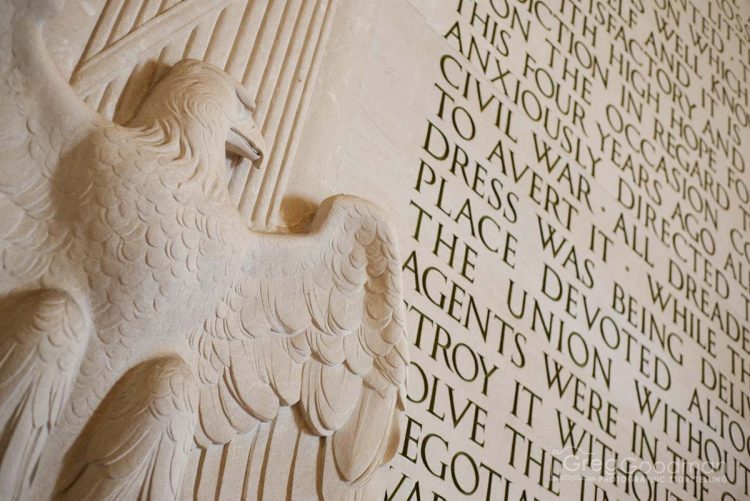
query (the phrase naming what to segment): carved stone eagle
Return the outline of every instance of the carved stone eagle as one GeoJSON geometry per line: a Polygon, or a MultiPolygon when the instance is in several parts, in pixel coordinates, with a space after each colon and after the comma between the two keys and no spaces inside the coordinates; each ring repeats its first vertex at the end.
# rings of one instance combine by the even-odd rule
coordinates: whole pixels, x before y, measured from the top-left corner
{"type": "Polygon", "coordinates": [[[404,329],[400,266],[394,233],[377,207],[354,197],[338,196],[322,202],[307,234],[266,234],[249,231],[227,193],[226,151],[257,160],[265,144],[252,119],[252,104],[241,86],[224,72],[206,63],[188,60],[176,64],[152,90],[128,126],[116,125],[89,109],[56,71],[41,37],[44,21],[59,11],[62,2],[51,0],[1,0],[0,33],[0,499],[194,499],[383,498],[375,476],[395,453],[409,357],[404,329]]]}

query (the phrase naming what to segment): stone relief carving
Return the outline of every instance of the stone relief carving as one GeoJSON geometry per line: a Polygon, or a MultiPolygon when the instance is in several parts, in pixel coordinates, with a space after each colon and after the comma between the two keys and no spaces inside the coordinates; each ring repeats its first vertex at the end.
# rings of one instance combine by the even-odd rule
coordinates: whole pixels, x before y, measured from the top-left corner
{"type": "Polygon", "coordinates": [[[312,89],[336,0],[210,0],[107,0],[70,78],[71,85],[90,106],[117,123],[127,123],[153,82],[157,81],[170,66],[184,58],[199,59],[219,67],[244,84],[250,97],[258,104],[253,116],[267,141],[268,153],[253,169],[248,161],[235,157],[229,180],[230,196],[242,215],[255,229],[270,229],[281,225],[278,214],[282,195],[293,166],[301,119],[311,98],[312,89]]]}
{"type": "Polygon", "coordinates": [[[146,94],[135,114],[121,126],[87,107],[50,61],[42,35],[43,23],[62,9],[62,0],[3,0],[0,23],[0,320],[0,490],[6,499],[310,499],[380,499],[383,491],[377,479],[396,450],[409,356],[404,328],[400,267],[394,234],[377,207],[354,197],[336,196],[322,203],[306,235],[251,232],[230,195],[226,152],[262,165],[269,150],[254,119],[253,99],[242,84],[212,64],[188,59],[173,65],[146,94]]]}

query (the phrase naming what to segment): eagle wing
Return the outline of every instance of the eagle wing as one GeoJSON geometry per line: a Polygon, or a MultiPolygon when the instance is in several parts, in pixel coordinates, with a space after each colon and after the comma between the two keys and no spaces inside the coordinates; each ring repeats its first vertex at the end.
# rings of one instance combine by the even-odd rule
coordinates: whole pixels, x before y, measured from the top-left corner
{"type": "MultiPolygon", "coordinates": [[[[198,377],[200,381],[199,416],[196,439],[205,457],[198,462],[192,478],[202,480],[201,469],[212,468],[210,448],[218,446],[229,452],[233,441],[246,441],[249,434],[254,439],[239,476],[246,494],[261,499],[286,498],[315,471],[313,480],[323,497],[352,494],[364,486],[378,467],[388,461],[395,451],[399,430],[398,419],[405,395],[405,381],[409,361],[401,292],[401,268],[394,234],[377,207],[356,198],[340,196],[325,200],[314,219],[311,232],[305,235],[255,235],[243,275],[217,309],[215,317],[190,339],[199,354],[198,377]],[[254,480],[252,463],[283,464],[286,474],[259,472],[254,480]],[[320,448],[321,461],[299,444],[307,441],[320,448]]],[[[188,488],[201,488],[188,480],[188,488]]],[[[224,459],[224,469],[232,464],[224,459]]]]}
{"type": "Polygon", "coordinates": [[[67,150],[104,120],[86,107],[59,73],[50,59],[41,35],[41,29],[51,8],[42,0],[19,1],[3,0],[0,4],[0,37],[3,49],[0,54],[0,294],[37,279],[48,269],[54,253],[66,244],[66,229],[56,220],[53,191],[53,178],[63,174],[67,150]]]}
{"type": "Polygon", "coordinates": [[[72,388],[87,337],[86,320],[82,311],[72,297],[63,291],[55,289],[42,289],[12,294],[0,299],[0,438],[0,484],[11,499],[18,499],[29,488],[35,476],[39,459],[48,437],[58,421],[72,388]]]}
{"type": "Polygon", "coordinates": [[[148,360],[131,369],[113,387],[79,437],[67,457],[64,468],[59,478],[55,499],[62,500],[96,499],[101,500],[134,499],[164,500],[177,498],[187,457],[192,449],[196,415],[195,410],[196,388],[188,366],[176,355],[165,355],[148,360]]]}
{"type": "Polygon", "coordinates": [[[57,288],[39,287],[40,281],[47,285],[63,282],[54,279],[53,262],[69,242],[69,233],[57,217],[53,189],[54,179],[63,173],[68,148],[97,125],[97,118],[76,95],[51,62],[41,35],[44,22],[54,9],[43,0],[3,0],[0,4],[0,130],[0,431],[0,485],[14,499],[23,496],[34,479],[42,452],[69,398],[89,335],[90,327],[86,313],[68,292],[57,288]]]}

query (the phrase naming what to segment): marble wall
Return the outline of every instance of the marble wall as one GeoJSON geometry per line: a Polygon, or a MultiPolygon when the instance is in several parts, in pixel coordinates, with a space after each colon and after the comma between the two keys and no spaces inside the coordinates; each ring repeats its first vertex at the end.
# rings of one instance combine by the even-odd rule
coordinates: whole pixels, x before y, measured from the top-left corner
{"type": "Polygon", "coordinates": [[[316,201],[322,192],[348,191],[366,195],[389,209],[400,230],[404,291],[412,353],[405,434],[392,465],[386,499],[539,499],[740,500],[750,496],[750,121],[750,29],[748,4],[740,1],[388,0],[380,2],[341,2],[299,159],[299,172],[289,187],[288,219],[293,220],[305,200],[316,201]]]}
{"type": "MultiPolygon", "coordinates": [[[[152,85],[177,61],[190,56],[218,65],[246,86],[254,102],[255,120],[266,142],[261,160],[227,160],[229,195],[247,225],[261,231],[304,232],[321,224],[312,220],[318,203],[332,195],[349,192],[382,206],[398,238],[410,361],[404,411],[392,461],[381,469],[373,499],[395,500],[741,500],[750,498],[750,34],[750,4],[742,0],[302,0],[236,2],[142,1],[70,0],[46,30],[47,47],[58,69],[90,107],[125,125],[152,85]],[[184,9],[177,21],[162,15],[159,44],[125,46],[140,25],[173,7],[184,9]],[[105,83],[96,65],[109,65],[105,83]]],[[[295,490],[281,483],[263,493],[265,467],[251,461],[256,442],[207,449],[188,461],[197,498],[272,497],[272,492],[324,494],[317,479],[295,490]]],[[[279,430],[295,429],[292,417],[282,411],[279,430]]],[[[307,437],[289,447],[319,451],[307,437]]],[[[54,478],[31,493],[54,493],[54,478]]],[[[60,457],[42,464],[61,465],[60,457]]]]}

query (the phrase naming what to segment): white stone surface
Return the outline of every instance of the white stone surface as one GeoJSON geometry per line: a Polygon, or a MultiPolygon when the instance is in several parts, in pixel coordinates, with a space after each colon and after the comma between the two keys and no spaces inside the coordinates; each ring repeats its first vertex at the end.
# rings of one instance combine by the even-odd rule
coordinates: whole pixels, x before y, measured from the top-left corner
{"type": "MultiPolygon", "coordinates": [[[[158,405],[160,391],[183,391],[185,405],[166,415],[190,424],[197,414],[214,423],[238,402],[242,413],[227,413],[232,428],[255,426],[255,433],[238,433],[224,446],[215,443],[224,428],[211,428],[214,446],[199,440],[188,453],[180,495],[200,499],[339,499],[327,490],[344,472],[299,404],[286,408],[289,377],[261,378],[261,388],[215,376],[239,351],[189,342],[212,333],[193,334],[208,310],[226,319],[227,332],[238,333],[233,315],[249,304],[267,330],[294,332],[300,320],[320,315],[297,283],[239,287],[244,298],[220,307],[206,287],[233,291],[246,274],[226,272],[241,249],[264,248],[258,270],[297,269],[282,260],[304,258],[258,244],[271,237],[244,229],[308,234],[276,238],[280,249],[300,239],[321,249],[348,250],[360,234],[318,206],[335,193],[352,193],[384,208],[369,215],[389,236],[371,263],[387,257],[393,288],[385,302],[408,334],[408,344],[398,344],[397,383],[407,365],[409,375],[399,436],[348,448],[353,465],[366,458],[391,464],[373,472],[366,494],[390,500],[519,500],[690,499],[731,501],[750,498],[750,102],[750,8],[742,0],[395,0],[175,1],[69,0],[44,35],[53,62],[79,95],[106,117],[129,128],[154,118],[132,121],[151,86],[185,56],[205,60],[243,83],[251,101],[261,159],[213,162],[217,190],[228,185],[227,214],[232,211],[231,246],[203,254],[196,269],[187,268],[170,310],[145,315],[148,300],[88,277],[113,269],[106,245],[85,255],[90,265],[76,274],[69,265],[40,266],[56,277],[3,300],[9,318],[43,317],[48,325],[89,325],[84,337],[70,335],[66,357],[110,361],[112,376],[93,383],[97,373],[65,363],[59,381],[83,380],[68,391],[99,417],[63,413],[41,454],[40,476],[26,498],[46,497],[68,485],[70,496],[96,483],[76,473],[96,476],[97,456],[118,440],[119,395],[130,395],[130,405],[158,405]],[[124,317],[167,329],[139,329],[136,343],[107,344],[110,322],[93,299],[103,292],[138,308],[124,317]],[[268,423],[239,419],[248,408],[253,420],[264,421],[268,383],[281,408],[268,423]],[[207,382],[220,393],[194,397],[193,385],[207,382]],[[335,246],[322,228],[339,229],[346,238],[335,246]],[[155,15],[174,6],[181,16],[155,15]],[[139,22],[153,19],[150,29],[138,32],[139,22]],[[403,275],[403,313],[397,283],[403,275]],[[183,343],[169,353],[167,339],[183,343]],[[86,357],[74,350],[85,343],[86,357]]],[[[11,234],[33,244],[36,234],[67,234],[66,224],[49,222],[57,204],[28,206],[50,230],[11,234]]],[[[307,362],[338,364],[351,353],[314,341],[300,353],[318,350],[307,362]]],[[[14,195],[30,179],[6,160],[0,192],[14,195]]],[[[77,194],[106,176],[87,174],[54,179],[77,194]]],[[[366,410],[363,440],[380,437],[389,420],[372,419],[366,410]]],[[[213,154],[222,158],[226,127],[208,127],[220,137],[213,154]]],[[[252,345],[256,366],[279,365],[252,345]]],[[[2,209],[1,232],[16,223],[11,210],[2,209]]],[[[160,428],[129,421],[129,429],[156,434],[160,428]]],[[[372,207],[357,200],[338,199],[356,212],[372,207]]],[[[87,173],[95,165],[88,154],[75,168],[87,173]]],[[[387,396],[379,411],[401,412],[387,396]]],[[[342,406],[356,399],[331,390],[342,406]]],[[[328,280],[324,268],[314,268],[315,279],[328,280]]],[[[167,251],[182,264],[181,247],[167,251]]],[[[331,311],[344,311],[343,303],[331,302],[331,311]]],[[[90,216],[91,211],[77,206],[70,211],[90,216]]],[[[2,416],[19,400],[7,399],[2,416]]],[[[363,263],[355,245],[351,262],[363,263]]],[[[11,381],[2,392],[23,387],[11,381]]],[[[132,249],[114,247],[112,257],[132,249]]]]}
{"type": "MultiPolygon", "coordinates": [[[[185,58],[154,76],[137,70],[150,64],[144,55],[172,33],[191,28],[223,5],[189,0],[171,5],[122,3],[104,48],[79,64],[69,83],[52,61],[42,28],[63,7],[60,1],[3,2],[0,35],[3,44],[0,115],[0,377],[0,496],[4,499],[345,499],[379,499],[383,494],[382,472],[397,450],[409,357],[401,290],[401,266],[395,234],[379,208],[361,199],[340,195],[324,200],[304,233],[266,233],[247,228],[257,213],[243,217],[243,201],[253,201],[247,191],[235,199],[230,191],[239,169],[273,172],[274,157],[292,148],[293,134],[256,121],[265,112],[286,111],[303,92],[290,91],[284,108],[274,108],[258,81],[245,84],[210,63],[185,58]],[[137,66],[121,97],[110,95],[125,64],[137,66]],[[99,91],[103,92],[98,112],[88,107],[99,91]],[[120,125],[105,117],[110,102],[120,125]],[[141,19],[149,9],[154,18],[141,19]]],[[[227,40],[222,25],[215,29],[208,47],[242,45],[242,36],[227,40]]],[[[101,40],[110,3],[104,9],[86,50],[101,40]]],[[[61,16],[70,24],[81,17],[74,5],[61,16]]],[[[226,16],[238,5],[223,1],[226,16]]],[[[287,52],[298,42],[292,35],[287,52]]]]}

